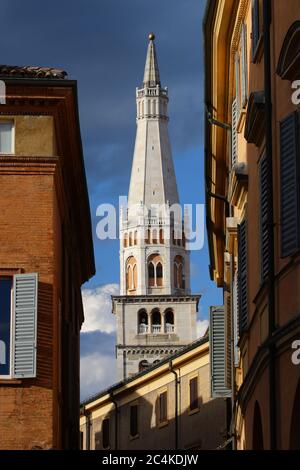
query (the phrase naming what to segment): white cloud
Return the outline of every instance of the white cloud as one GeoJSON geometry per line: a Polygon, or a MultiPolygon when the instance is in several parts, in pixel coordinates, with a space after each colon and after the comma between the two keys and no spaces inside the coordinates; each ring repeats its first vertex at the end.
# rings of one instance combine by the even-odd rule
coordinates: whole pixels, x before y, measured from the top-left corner
{"type": "Polygon", "coordinates": [[[199,338],[203,337],[206,332],[209,325],[209,321],[206,319],[202,320],[197,320],[197,337],[199,338]]]}
{"type": "Polygon", "coordinates": [[[107,355],[103,355],[100,353],[95,353],[81,358],[80,363],[80,373],[81,395],[82,400],[89,398],[91,396],[100,392],[114,383],[116,383],[116,360],[114,356],[107,355]]]}
{"type": "Polygon", "coordinates": [[[83,289],[82,292],[83,305],[85,318],[81,331],[86,332],[99,331],[107,333],[111,333],[115,331],[116,325],[115,317],[112,313],[111,295],[119,295],[119,284],[108,284],[106,285],[100,286],[93,289],[83,289]]]}

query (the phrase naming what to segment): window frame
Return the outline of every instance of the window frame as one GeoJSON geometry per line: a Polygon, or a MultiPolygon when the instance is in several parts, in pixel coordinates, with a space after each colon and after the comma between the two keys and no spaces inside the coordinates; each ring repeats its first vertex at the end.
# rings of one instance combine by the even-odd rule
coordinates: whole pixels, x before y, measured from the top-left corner
{"type": "Polygon", "coordinates": [[[134,402],[130,404],[129,413],[129,432],[130,440],[133,440],[138,438],[139,436],[139,406],[138,402],[134,402]],[[131,415],[133,407],[135,407],[137,411],[136,412],[136,434],[132,434],[132,422],[131,424],[132,415],[131,415]]]}
{"type": "Polygon", "coordinates": [[[111,417],[107,416],[102,420],[101,430],[102,438],[102,448],[105,449],[109,449],[111,448],[110,435],[110,418],[111,417]],[[107,446],[103,445],[105,444],[104,439],[104,422],[107,422],[108,424],[108,432],[107,430],[108,436],[108,444],[107,446]]]}
{"type": "Polygon", "coordinates": [[[197,373],[198,374],[189,377],[189,404],[188,411],[189,415],[191,415],[196,413],[200,410],[200,406],[199,388],[200,390],[199,383],[199,374],[197,373]],[[194,380],[197,385],[197,396],[196,400],[197,406],[193,407],[192,408],[191,393],[191,384],[194,380]]]}
{"type": "Polygon", "coordinates": [[[0,155],[15,155],[15,119],[11,118],[4,117],[0,117],[0,127],[2,123],[10,123],[12,124],[11,133],[11,151],[9,152],[2,152],[0,146],[0,155]]]}
{"type": "Polygon", "coordinates": [[[168,410],[168,391],[166,387],[165,389],[161,390],[158,395],[158,427],[160,428],[165,426],[169,423],[168,410]],[[161,411],[162,411],[161,403],[161,399],[164,395],[165,397],[165,417],[162,417],[161,411]]]}

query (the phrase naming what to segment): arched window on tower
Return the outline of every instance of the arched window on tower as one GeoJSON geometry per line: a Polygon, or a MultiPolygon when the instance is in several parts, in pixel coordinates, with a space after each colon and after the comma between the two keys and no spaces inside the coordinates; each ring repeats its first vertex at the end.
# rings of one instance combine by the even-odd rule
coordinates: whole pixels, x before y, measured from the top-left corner
{"type": "Polygon", "coordinates": [[[129,246],[132,246],[132,232],[130,232],[129,235],[129,246]]]}
{"type": "Polygon", "coordinates": [[[159,234],[159,240],[160,244],[164,244],[164,230],[162,229],[160,229],[159,234]]]}
{"type": "Polygon", "coordinates": [[[123,245],[125,249],[128,245],[128,236],[126,232],[123,237],[123,245]]]}
{"type": "Polygon", "coordinates": [[[161,332],[161,314],[159,310],[160,309],[154,309],[151,313],[151,323],[152,327],[151,329],[153,334],[156,334],[161,332]]]}
{"type": "Polygon", "coordinates": [[[182,257],[178,255],[177,255],[174,260],[174,287],[179,289],[183,289],[185,288],[185,284],[184,265],[184,261],[182,257]]]}
{"type": "Polygon", "coordinates": [[[141,372],[149,368],[150,366],[149,362],[147,360],[143,360],[139,362],[139,372],[141,372]]]}
{"type": "Polygon", "coordinates": [[[148,319],[148,315],[146,310],[145,309],[141,309],[138,313],[138,333],[140,334],[144,334],[148,333],[149,324],[148,319]]]}
{"type": "Polygon", "coordinates": [[[138,281],[137,272],[137,264],[136,259],[132,256],[131,256],[127,259],[126,266],[126,290],[127,294],[134,294],[136,290],[138,281]]]}
{"type": "Polygon", "coordinates": [[[134,245],[137,245],[138,232],[136,231],[134,231],[134,245]]]}
{"type": "Polygon", "coordinates": [[[165,333],[173,333],[174,331],[174,314],[172,309],[167,309],[165,312],[164,319],[165,317],[165,333]]]}
{"type": "Polygon", "coordinates": [[[158,241],[157,236],[157,230],[155,229],[153,229],[152,234],[152,242],[153,244],[157,244],[158,241]]]}
{"type": "Polygon", "coordinates": [[[154,265],[152,261],[151,260],[148,264],[148,283],[149,287],[153,287],[155,284],[155,269],[154,265]]]}
{"type": "Polygon", "coordinates": [[[156,284],[158,287],[162,287],[163,283],[163,267],[161,262],[158,262],[156,266],[156,284]]]}
{"type": "Polygon", "coordinates": [[[146,244],[150,244],[151,240],[150,242],[150,238],[151,234],[150,229],[147,229],[146,232],[145,242],[146,244]]]}

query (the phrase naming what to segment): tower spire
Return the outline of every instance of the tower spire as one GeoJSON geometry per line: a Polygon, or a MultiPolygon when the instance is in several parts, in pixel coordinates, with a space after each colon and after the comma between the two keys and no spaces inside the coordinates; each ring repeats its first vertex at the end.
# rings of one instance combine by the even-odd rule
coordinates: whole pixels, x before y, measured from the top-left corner
{"type": "Polygon", "coordinates": [[[160,84],[160,78],[157,59],[156,51],[154,42],[155,36],[153,33],[150,33],[148,37],[149,39],[149,43],[147,53],[143,82],[144,86],[153,87],[160,84]]]}

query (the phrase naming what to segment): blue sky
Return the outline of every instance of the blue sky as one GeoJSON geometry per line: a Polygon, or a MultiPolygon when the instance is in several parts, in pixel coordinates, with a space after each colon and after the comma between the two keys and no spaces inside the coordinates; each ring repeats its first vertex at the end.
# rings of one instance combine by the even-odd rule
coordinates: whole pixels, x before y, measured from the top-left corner
{"type": "MultiPolygon", "coordinates": [[[[98,241],[95,235],[96,207],[102,203],[116,203],[120,194],[127,194],[135,139],[135,88],[141,84],[146,53],[148,32],[153,31],[156,35],[156,44],[162,85],[169,87],[169,129],[181,203],[204,203],[203,108],[203,61],[202,18],[206,1],[186,0],[101,0],[53,0],[49,2],[34,0],[1,0],[1,63],[16,65],[35,65],[61,67],[67,71],[69,78],[78,80],[80,119],[93,223],[96,264],[97,274],[85,287],[85,304],[87,323],[81,336],[82,374],[82,398],[94,393],[115,381],[114,326],[108,300],[111,293],[116,291],[119,278],[118,241],[98,241]]],[[[191,254],[192,276],[191,282],[192,292],[201,292],[201,318],[207,318],[209,306],[222,302],[221,293],[209,279],[207,241],[203,250],[191,254]]]]}

